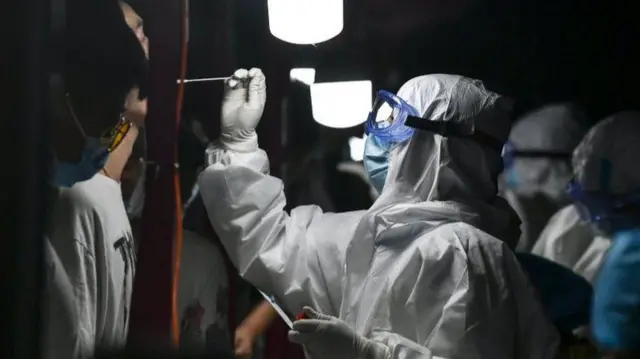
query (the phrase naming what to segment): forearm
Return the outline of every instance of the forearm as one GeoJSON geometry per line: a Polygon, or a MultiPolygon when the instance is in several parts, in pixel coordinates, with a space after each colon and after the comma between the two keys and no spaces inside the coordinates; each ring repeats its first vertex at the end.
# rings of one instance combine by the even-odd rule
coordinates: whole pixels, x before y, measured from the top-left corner
{"type": "Polygon", "coordinates": [[[261,334],[268,329],[273,322],[277,315],[276,311],[273,308],[269,303],[265,300],[255,307],[249,315],[245,319],[240,325],[241,328],[248,330],[256,336],[261,334]]]}
{"type": "Polygon", "coordinates": [[[119,181],[121,180],[122,173],[133,151],[133,148],[139,134],[139,130],[136,125],[132,125],[130,129],[122,141],[110,154],[104,168],[105,174],[114,180],[119,181]]]}

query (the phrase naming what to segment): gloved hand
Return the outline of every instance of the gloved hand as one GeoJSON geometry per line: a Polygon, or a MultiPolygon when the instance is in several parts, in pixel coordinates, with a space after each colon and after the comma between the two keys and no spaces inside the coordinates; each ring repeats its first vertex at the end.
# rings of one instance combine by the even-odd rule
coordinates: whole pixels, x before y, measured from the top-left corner
{"type": "Polygon", "coordinates": [[[227,149],[240,152],[248,152],[257,150],[258,146],[255,129],[262,115],[266,101],[266,80],[264,75],[260,69],[253,68],[249,71],[242,69],[236,70],[232,77],[227,80],[225,84],[225,90],[222,108],[221,131],[220,141],[227,149]]]}
{"type": "Polygon", "coordinates": [[[288,336],[290,341],[304,346],[306,357],[310,359],[390,359],[390,351],[385,345],[366,338],[358,334],[347,324],[343,321],[334,317],[322,314],[308,307],[304,307],[304,313],[308,319],[297,320],[293,323],[293,327],[288,336]]]}

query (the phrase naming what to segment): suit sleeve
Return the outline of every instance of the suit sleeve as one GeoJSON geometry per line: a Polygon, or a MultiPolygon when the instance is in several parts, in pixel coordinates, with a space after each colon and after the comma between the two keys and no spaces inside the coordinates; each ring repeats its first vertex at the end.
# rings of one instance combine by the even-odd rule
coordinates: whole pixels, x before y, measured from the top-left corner
{"type": "MultiPolygon", "coordinates": [[[[336,313],[339,304],[332,304],[327,295],[327,277],[343,267],[335,264],[331,270],[323,270],[319,258],[319,246],[327,248],[333,238],[323,238],[324,242],[320,244],[316,239],[321,228],[330,230],[335,227],[318,206],[300,206],[288,213],[284,210],[286,202],[282,181],[268,174],[269,163],[265,152],[261,150],[243,153],[224,149],[214,145],[207,150],[208,166],[200,176],[199,183],[201,194],[211,223],[234,265],[244,279],[268,294],[275,295],[291,313],[301,312],[303,305],[310,305],[327,313],[336,313]]],[[[340,259],[342,255],[338,254],[322,258],[340,259]]]]}

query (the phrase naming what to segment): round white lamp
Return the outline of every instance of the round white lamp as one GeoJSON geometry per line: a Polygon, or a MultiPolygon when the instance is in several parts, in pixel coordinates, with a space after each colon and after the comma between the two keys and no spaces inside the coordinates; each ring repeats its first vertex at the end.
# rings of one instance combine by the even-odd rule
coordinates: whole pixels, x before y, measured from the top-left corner
{"type": "Polygon", "coordinates": [[[346,82],[339,82],[317,83],[311,85],[310,90],[313,119],[322,125],[333,128],[349,128],[364,123],[371,109],[372,103],[372,85],[371,81],[350,81],[346,82]]]}
{"type": "Polygon", "coordinates": [[[312,85],[315,81],[316,70],[313,68],[294,68],[290,70],[290,81],[297,81],[302,83],[308,86],[312,85]]]}
{"type": "Polygon", "coordinates": [[[270,32],[277,38],[286,42],[303,45],[316,44],[326,41],[338,35],[343,30],[343,0],[268,0],[268,15],[270,32]]]}

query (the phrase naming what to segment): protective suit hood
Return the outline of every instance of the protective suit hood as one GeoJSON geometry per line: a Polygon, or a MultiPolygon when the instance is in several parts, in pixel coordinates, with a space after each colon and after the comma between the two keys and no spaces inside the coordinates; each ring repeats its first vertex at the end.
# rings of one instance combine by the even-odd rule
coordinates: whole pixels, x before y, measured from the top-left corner
{"type": "MultiPolygon", "coordinates": [[[[562,103],[545,106],[524,116],[514,125],[508,140],[516,151],[534,151],[570,154],[579,143],[587,131],[583,126],[585,115],[578,107],[568,103],[562,103]]],[[[566,184],[572,176],[570,158],[566,160],[556,160],[548,158],[532,158],[521,157],[515,158],[511,169],[505,172],[507,177],[512,172],[517,178],[502,178],[507,182],[514,182],[509,184],[516,194],[529,196],[535,193],[542,193],[553,199],[558,199],[566,197],[566,184]]]]}
{"type": "Polygon", "coordinates": [[[640,142],[637,137],[640,132],[640,111],[625,111],[614,114],[600,122],[591,128],[574,151],[572,160],[573,172],[576,181],[587,191],[603,192],[618,195],[624,195],[640,190],[640,171],[638,166],[632,165],[637,161],[637,157],[640,152],[640,142]]]}
{"type": "MultiPolygon", "coordinates": [[[[519,222],[517,216],[504,200],[497,196],[497,177],[503,168],[501,154],[469,138],[446,137],[418,129],[409,141],[396,146],[390,153],[389,170],[383,192],[369,212],[377,212],[394,204],[412,202],[419,203],[431,214],[433,207],[450,207],[450,211],[457,212],[460,220],[473,225],[503,240],[511,239],[519,222]]],[[[397,95],[418,110],[425,121],[444,121],[456,123],[465,132],[481,131],[502,142],[506,141],[510,128],[510,117],[511,101],[486,89],[481,81],[456,75],[434,74],[421,76],[410,80],[400,88],[397,95]]],[[[387,216],[394,211],[385,211],[387,216]]]]}

